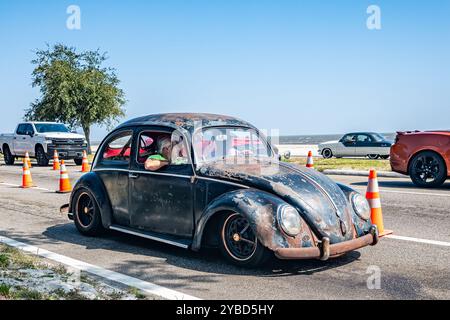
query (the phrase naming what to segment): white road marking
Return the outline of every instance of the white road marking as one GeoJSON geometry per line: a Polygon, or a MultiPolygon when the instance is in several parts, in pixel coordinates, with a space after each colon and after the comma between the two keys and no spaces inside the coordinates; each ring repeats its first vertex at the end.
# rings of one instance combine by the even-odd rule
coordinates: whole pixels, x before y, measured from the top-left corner
{"type": "MultiPolygon", "coordinates": [[[[51,190],[46,188],[36,187],[30,187],[32,188],[27,188],[30,189],[45,191],[53,191],[51,190]]],[[[20,185],[7,183],[0,183],[0,185],[15,187],[20,187],[20,185]]]]}
{"type": "Polygon", "coordinates": [[[384,237],[387,238],[406,241],[421,243],[430,244],[434,245],[450,247],[450,242],[446,242],[433,240],[424,239],[409,237],[394,235],[388,235],[384,237]]]}
{"type": "Polygon", "coordinates": [[[148,282],[110,270],[68,257],[40,248],[33,246],[5,237],[0,236],[0,242],[9,246],[17,248],[21,250],[47,259],[93,274],[97,276],[129,286],[137,288],[147,293],[171,300],[200,300],[198,298],[170,289],[148,282]]]}

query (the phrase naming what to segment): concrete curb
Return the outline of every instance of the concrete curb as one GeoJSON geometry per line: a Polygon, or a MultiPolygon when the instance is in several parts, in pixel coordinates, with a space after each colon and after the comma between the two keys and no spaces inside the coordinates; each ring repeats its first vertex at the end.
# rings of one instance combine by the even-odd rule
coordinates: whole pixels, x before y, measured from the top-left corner
{"type": "MultiPolygon", "coordinates": [[[[368,177],[369,173],[369,170],[366,171],[362,170],[351,170],[331,169],[327,169],[322,172],[327,175],[334,175],[355,176],[361,176],[368,177]]],[[[395,172],[381,171],[377,171],[378,178],[379,177],[401,178],[407,178],[408,176],[400,174],[395,172]]]]}

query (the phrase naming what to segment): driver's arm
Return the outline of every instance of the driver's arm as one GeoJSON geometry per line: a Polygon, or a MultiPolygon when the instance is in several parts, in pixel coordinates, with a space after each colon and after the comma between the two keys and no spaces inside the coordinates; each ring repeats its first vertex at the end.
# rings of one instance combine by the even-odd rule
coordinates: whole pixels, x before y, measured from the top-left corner
{"type": "Polygon", "coordinates": [[[151,171],[156,171],[169,164],[169,163],[166,159],[159,155],[155,155],[157,156],[150,156],[146,161],[144,165],[145,169],[151,171]]]}

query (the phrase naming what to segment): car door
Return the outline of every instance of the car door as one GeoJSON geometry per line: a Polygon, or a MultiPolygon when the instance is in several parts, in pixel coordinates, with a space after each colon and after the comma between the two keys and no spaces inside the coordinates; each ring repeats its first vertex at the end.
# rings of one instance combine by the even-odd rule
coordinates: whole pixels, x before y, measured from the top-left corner
{"type": "Polygon", "coordinates": [[[356,153],[355,146],[355,140],[356,138],[354,134],[346,134],[340,141],[337,153],[336,155],[339,156],[355,156],[355,151],[356,153]]]}
{"type": "Polygon", "coordinates": [[[175,150],[174,136],[179,136],[173,129],[162,127],[146,127],[140,127],[133,142],[134,156],[129,177],[129,189],[131,212],[131,226],[135,228],[162,234],[186,238],[192,237],[194,227],[193,210],[193,185],[192,181],[193,171],[187,152],[185,141],[183,141],[185,162],[172,155],[169,165],[154,172],[145,169],[144,164],[150,155],[158,153],[158,140],[164,137],[170,137],[172,141],[172,149],[175,150]]]}
{"type": "Polygon", "coordinates": [[[129,199],[128,195],[129,185],[128,186],[131,154],[131,144],[133,140],[133,130],[125,129],[116,132],[106,139],[98,153],[95,168],[95,172],[102,181],[111,204],[114,223],[124,226],[129,226],[130,222],[129,199]]]}
{"type": "Polygon", "coordinates": [[[17,128],[16,132],[13,138],[13,149],[14,149],[13,153],[16,155],[23,156],[27,151],[30,152],[28,149],[29,140],[32,138],[28,135],[30,133],[26,130],[29,130],[28,125],[29,124],[19,124],[17,128]]]}
{"type": "Polygon", "coordinates": [[[35,147],[34,138],[35,132],[34,128],[32,124],[26,124],[25,128],[26,132],[25,131],[26,136],[25,137],[24,144],[25,152],[29,152],[30,157],[31,156],[35,156],[35,147]]]}
{"type": "Polygon", "coordinates": [[[365,134],[358,134],[356,137],[355,151],[355,155],[358,156],[366,156],[370,154],[376,154],[376,148],[374,148],[373,141],[371,137],[369,135],[365,134]]]}

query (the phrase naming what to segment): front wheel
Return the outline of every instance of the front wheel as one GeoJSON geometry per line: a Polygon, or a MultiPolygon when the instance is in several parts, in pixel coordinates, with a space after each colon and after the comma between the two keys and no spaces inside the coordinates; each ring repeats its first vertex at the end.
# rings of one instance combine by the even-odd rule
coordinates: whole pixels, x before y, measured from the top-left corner
{"type": "Polygon", "coordinates": [[[368,158],[372,160],[375,160],[379,158],[381,156],[377,154],[370,154],[366,156],[368,157],[368,158]]]}
{"type": "Polygon", "coordinates": [[[447,169],[444,160],[437,153],[429,151],[425,151],[418,154],[411,160],[410,169],[410,176],[414,184],[420,187],[428,187],[432,188],[441,186],[445,181],[447,177],[447,169]]]}
{"type": "Polygon", "coordinates": [[[78,166],[82,165],[82,159],[74,159],[75,164],[78,166]]]}
{"type": "Polygon", "coordinates": [[[223,216],[220,225],[220,235],[221,239],[220,244],[220,249],[223,255],[231,262],[236,265],[243,267],[255,267],[263,265],[270,257],[270,251],[261,244],[258,240],[250,225],[249,221],[242,215],[233,212],[223,216]]]}
{"type": "Polygon", "coordinates": [[[46,155],[42,146],[38,146],[36,149],[36,159],[38,166],[48,166],[49,162],[49,160],[46,155]]]}
{"type": "Polygon", "coordinates": [[[333,157],[333,154],[331,149],[327,148],[322,151],[322,155],[324,159],[329,159],[333,157]]]}
{"type": "Polygon", "coordinates": [[[74,220],[76,227],[80,233],[89,236],[96,236],[101,234],[104,230],[101,219],[101,215],[100,210],[91,192],[85,189],[79,189],[75,194],[73,198],[74,205],[72,206],[74,215],[74,220]]]}
{"type": "Polygon", "coordinates": [[[15,158],[12,154],[8,146],[5,146],[3,151],[4,155],[4,160],[6,165],[14,165],[15,159],[15,158]]]}

